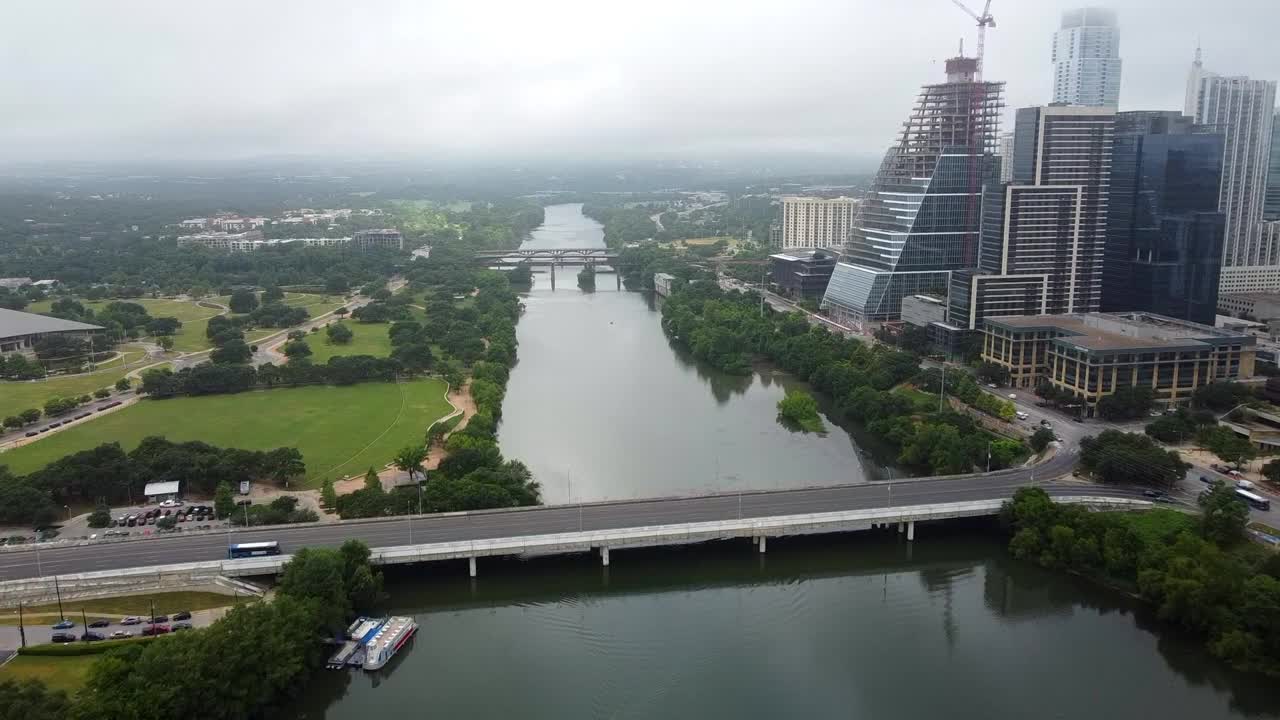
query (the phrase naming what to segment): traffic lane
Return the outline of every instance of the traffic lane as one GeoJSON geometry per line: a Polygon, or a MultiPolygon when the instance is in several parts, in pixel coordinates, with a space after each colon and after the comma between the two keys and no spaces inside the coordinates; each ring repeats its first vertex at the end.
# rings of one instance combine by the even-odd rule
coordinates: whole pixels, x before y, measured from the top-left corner
{"type": "MultiPolygon", "coordinates": [[[[79,610],[75,608],[75,601],[65,601],[64,606],[67,618],[76,622],[76,627],[65,630],[54,630],[51,626],[56,618],[47,623],[42,619],[34,622],[28,615],[23,626],[27,645],[51,643],[53,632],[73,633],[78,638],[87,631],[99,633],[110,639],[113,632],[120,631],[129,632],[131,637],[139,637],[147,624],[129,625],[121,625],[118,621],[124,618],[91,613],[86,613],[90,623],[98,619],[112,619],[111,625],[101,628],[86,628],[79,610]]],[[[193,611],[191,619],[177,622],[189,622],[196,628],[206,627],[222,617],[226,613],[228,608],[216,608],[204,610],[193,611]]],[[[21,647],[22,635],[16,625],[0,625],[0,649],[14,649],[21,647]]],[[[144,618],[149,617],[149,601],[141,600],[137,615],[144,618]]],[[[234,598],[228,595],[228,607],[234,602],[234,598]]],[[[172,628],[174,621],[162,623],[172,628]]]]}
{"type": "MultiPolygon", "coordinates": [[[[1186,502],[1194,505],[1200,493],[1210,486],[1199,479],[1202,477],[1218,480],[1234,485],[1235,479],[1211,469],[1193,465],[1192,469],[1188,471],[1183,479],[1176,486],[1176,490],[1182,495],[1186,502]]],[[[1280,496],[1260,486],[1256,486],[1250,491],[1264,496],[1272,501],[1272,509],[1264,511],[1249,506],[1249,513],[1251,521],[1260,522],[1274,528],[1280,529],[1280,496]]]]}
{"type": "MultiPolygon", "coordinates": [[[[34,552],[29,551],[0,555],[0,577],[7,579],[157,565],[225,558],[227,543],[276,539],[287,553],[304,546],[333,547],[350,538],[360,539],[373,547],[507,537],[733,519],[740,517],[761,517],[884,507],[978,500],[1006,497],[1029,480],[1019,476],[977,478],[967,487],[948,486],[946,481],[926,481],[893,485],[844,487],[774,494],[749,494],[583,507],[559,506],[533,511],[445,517],[420,516],[387,522],[338,525],[325,525],[189,537],[168,538],[142,543],[119,543],[41,551],[38,567],[34,552]]],[[[1055,494],[1091,494],[1114,491],[1079,486],[1052,488],[1055,494]]]]}

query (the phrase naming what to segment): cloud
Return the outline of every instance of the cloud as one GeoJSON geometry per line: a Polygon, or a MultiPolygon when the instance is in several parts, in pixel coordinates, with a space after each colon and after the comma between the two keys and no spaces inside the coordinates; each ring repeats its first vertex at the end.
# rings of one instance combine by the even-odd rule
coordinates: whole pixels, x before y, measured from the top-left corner
{"type": "MultiPolygon", "coordinates": [[[[801,151],[877,155],[891,142],[921,84],[942,79],[942,62],[962,38],[973,48],[974,23],[947,0],[652,1],[615,3],[557,0],[539,2],[227,1],[211,2],[47,0],[10,4],[0,15],[0,155],[11,160],[216,159],[283,154],[509,158],[558,154],[595,158],[638,154],[801,151]]],[[[1115,0],[1122,28],[1122,109],[1180,109],[1187,67],[1198,36],[1205,49],[1207,65],[1218,72],[1280,79],[1280,55],[1268,50],[1280,6],[1254,0],[1220,0],[1209,15],[1193,0],[1115,0]]],[[[1007,80],[1010,108],[1048,101],[1050,37],[1066,4],[1050,0],[994,0],[998,26],[988,33],[987,78],[1007,80]]]]}

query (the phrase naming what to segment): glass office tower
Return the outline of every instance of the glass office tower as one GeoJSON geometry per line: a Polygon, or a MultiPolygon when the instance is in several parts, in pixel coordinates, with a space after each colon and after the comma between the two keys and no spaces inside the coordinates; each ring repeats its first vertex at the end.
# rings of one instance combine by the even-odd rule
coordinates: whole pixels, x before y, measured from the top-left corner
{"type": "Polygon", "coordinates": [[[1216,311],[1226,217],[1217,208],[1222,175],[1225,135],[1176,111],[1166,112],[1124,112],[1117,115],[1112,165],[1108,233],[1104,268],[1103,311],[1116,312],[1138,310],[1212,325],[1216,311]]]}

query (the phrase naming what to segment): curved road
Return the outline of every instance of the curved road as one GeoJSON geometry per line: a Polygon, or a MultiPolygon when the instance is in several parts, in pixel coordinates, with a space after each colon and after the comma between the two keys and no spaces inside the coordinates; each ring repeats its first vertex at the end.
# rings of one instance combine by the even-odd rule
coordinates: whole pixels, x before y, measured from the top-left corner
{"type": "Polygon", "coordinates": [[[32,548],[0,553],[0,580],[184,562],[224,559],[228,542],[278,540],[286,553],[306,546],[335,547],[348,538],[360,539],[372,547],[410,544],[410,531],[414,543],[442,542],[670,524],[873,508],[1007,498],[1019,487],[1035,483],[1058,495],[1100,495],[1135,496],[1137,491],[1108,489],[1090,485],[1047,483],[1034,478],[1049,479],[1068,472],[1075,459],[1071,452],[1062,452],[1041,465],[987,474],[805,489],[605,503],[576,506],[559,505],[500,511],[407,517],[184,536],[175,536],[42,549],[38,553],[32,548]]]}

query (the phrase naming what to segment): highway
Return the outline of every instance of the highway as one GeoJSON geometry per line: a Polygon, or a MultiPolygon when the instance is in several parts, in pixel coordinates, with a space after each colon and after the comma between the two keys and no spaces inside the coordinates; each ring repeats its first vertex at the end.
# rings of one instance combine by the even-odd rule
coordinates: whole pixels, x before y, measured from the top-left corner
{"type": "Polygon", "coordinates": [[[1075,461],[1074,452],[1062,452],[1039,466],[983,474],[806,489],[577,505],[546,506],[512,510],[443,515],[428,515],[195,535],[181,535],[57,547],[13,549],[0,553],[0,580],[219,559],[225,558],[227,542],[279,541],[286,554],[306,546],[333,547],[352,537],[374,547],[548,534],[584,530],[615,529],[695,522],[1004,498],[1019,487],[1030,484],[1044,485],[1051,493],[1134,496],[1135,491],[1111,490],[1092,485],[1043,482],[1067,473],[1075,461]]]}

